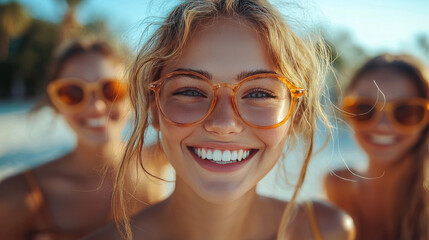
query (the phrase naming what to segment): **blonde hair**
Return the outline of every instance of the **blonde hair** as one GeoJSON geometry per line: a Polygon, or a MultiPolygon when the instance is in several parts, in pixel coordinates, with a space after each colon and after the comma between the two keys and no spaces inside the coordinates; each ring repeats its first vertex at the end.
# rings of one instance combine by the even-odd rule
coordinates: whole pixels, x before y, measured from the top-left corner
{"type": "MultiPolygon", "coordinates": [[[[284,239],[286,226],[294,207],[295,200],[304,180],[308,163],[312,154],[314,133],[316,128],[316,119],[320,118],[329,127],[328,120],[323,112],[320,100],[325,73],[327,56],[323,42],[313,43],[310,38],[305,41],[292,32],[290,28],[278,10],[265,0],[186,0],[175,8],[141,49],[131,68],[129,93],[134,111],[134,128],[128,144],[115,181],[114,195],[115,218],[122,236],[128,239],[132,238],[129,214],[126,206],[127,198],[124,189],[125,176],[131,162],[137,160],[143,168],[141,154],[145,137],[145,133],[149,123],[148,118],[148,111],[153,98],[148,87],[149,83],[158,79],[161,71],[167,61],[177,58],[181,53],[191,34],[200,23],[222,17],[235,18],[250,25],[259,32],[260,37],[265,43],[278,73],[285,77],[295,85],[306,89],[306,94],[297,101],[292,117],[292,140],[302,139],[306,149],[304,163],[292,199],[284,211],[278,234],[278,239],[284,239]]],[[[297,141],[291,141],[294,146],[297,141]]]]}
{"type": "MultiPolygon", "coordinates": [[[[418,240],[429,239],[429,232],[427,227],[429,226],[429,123],[421,132],[421,137],[414,146],[410,148],[406,154],[416,153],[413,162],[413,166],[410,173],[405,176],[411,176],[412,179],[401,181],[406,192],[397,192],[396,202],[397,210],[397,217],[393,219],[389,222],[391,229],[396,229],[395,237],[399,240],[418,240]]],[[[429,100],[429,71],[422,62],[410,55],[404,54],[398,55],[386,54],[382,54],[368,60],[362,67],[358,69],[351,79],[346,91],[346,94],[352,91],[356,84],[367,74],[371,72],[386,69],[401,73],[408,76],[416,87],[421,97],[429,100]]]]}

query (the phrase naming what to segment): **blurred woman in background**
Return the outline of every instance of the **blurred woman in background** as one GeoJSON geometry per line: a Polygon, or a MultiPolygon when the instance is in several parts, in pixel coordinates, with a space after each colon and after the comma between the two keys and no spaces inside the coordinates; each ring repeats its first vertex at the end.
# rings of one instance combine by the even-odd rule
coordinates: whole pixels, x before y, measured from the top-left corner
{"type": "Polygon", "coordinates": [[[338,170],[326,177],[325,184],[328,198],[336,205],[346,210],[353,218],[357,228],[357,239],[362,240],[374,239],[383,240],[418,240],[429,239],[429,221],[428,174],[429,155],[428,151],[429,111],[429,79],[428,70],[417,59],[407,55],[396,55],[384,54],[371,59],[358,70],[352,79],[346,91],[342,106],[345,118],[350,125],[357,141],[368,156],[368,168],[363,172],[344,170],[338,170]]]}
{"type": "MultiPolygon", "coordinates": [[[[128,56],[122,55],[120,50],[114,45],[103,41],[82,39],[66,44],[59,48],[52,67],[52,74],[47,90],[50,105],[64,118],[76,135],[77,139],[76,147],[69,153],[51,162],[6,180],[0,184],[0,239],[76,239],[113,220],[111,201],[113,182],[112,172],[117,166],[123,149],[122,134],[129,117],[129,101],[127,95],[128,84],[123,78],[128,56]]],[[[131,212],[135,212],[161,199],[163,193],[160,184],[143,177],[137,179],[134,170],[126,178],[126,190],[139,198],[131,203],[131,212]]],[[[145,168],[152,174],[161,176],[162,167],[167,163],[154,146],[142,152],[147,159],[145,168]]]]}

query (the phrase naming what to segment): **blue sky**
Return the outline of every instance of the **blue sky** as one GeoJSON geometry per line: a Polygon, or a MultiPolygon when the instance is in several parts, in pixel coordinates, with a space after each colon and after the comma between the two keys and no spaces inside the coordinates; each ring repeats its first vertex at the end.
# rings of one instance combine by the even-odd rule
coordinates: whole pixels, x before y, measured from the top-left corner
{"type": "MultiPolygon", "coordinates": [[[[290,1],[272,0],[276,3],[281,2],[278,6],[284,14],[291,16],[299,22],[303,22],[310,27],[314,25],[323,26],[332,34],[340,30],[348,30],[351,34],[353,41],[361,45],[370,52],[374,53],[386,51],[399,52],[404,51],[413,52],[414,35],[423,33],[429,36],[429,0],[346,0],[342,1],[332,0],[300,0],[290,1]],[[284,2],[292,2],[296,5],[300,5],[301,9],[284,2]]],[[[116,0],[88,0],[79,7],[78,17],[83,23],[93,18],[103,18],[108,20],[110,26],[121,35],[123,39],[133,44],[138,40],[143,28],[141,22],[151,16],[163,16],[178,1],[143,0],[122,1],[116,0]]],[[[34,16],[53,21],[60,21],[66,6],[59,0],[18,0],[30,10],[34,16]]],[[[0,0],[1,3],[10,0],[0,0]]]]}

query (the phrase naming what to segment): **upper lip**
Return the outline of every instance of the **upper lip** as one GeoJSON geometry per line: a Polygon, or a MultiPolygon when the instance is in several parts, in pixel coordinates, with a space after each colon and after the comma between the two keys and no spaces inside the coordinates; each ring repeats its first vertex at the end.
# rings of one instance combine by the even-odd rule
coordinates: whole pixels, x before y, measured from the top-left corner
{"type": "Polygon", "coordinates": [[[214,149],[225,150],[244,150],[257,149],[257,148],[246,145],[235,143],[228,143],[210,142],[204,142],[206,143],[191,144],[187,147],[198,148],[214,149]]]}

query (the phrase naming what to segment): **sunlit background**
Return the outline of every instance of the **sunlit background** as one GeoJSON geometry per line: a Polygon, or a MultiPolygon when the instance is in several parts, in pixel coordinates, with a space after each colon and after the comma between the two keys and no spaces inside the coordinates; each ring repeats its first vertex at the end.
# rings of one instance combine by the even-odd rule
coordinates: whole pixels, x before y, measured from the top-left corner
{"type": "MultiPolygon", "coordinates": [[[[77,26],[89,32],[98,32],[117,39],[125,44],[135,53],[142,45],[147,35],[142,35],[149,23],[159,20],[180,1],[141,0],[129,1],[109,0],[20,0],[14,1],[0,0],[0,181],[27,168],[39,165],[55,158],[72,149],[74,142],[74,137],[60,118],[55,116],[49,109],[44,109],[36,114],[28,117],[27,113],[34,105],[43,90],[43,80],[55,45],[69,34],[69,31],[77,26]]],[[[308,31],[319,32],[331,48],[331,53],[338,82],[329,79],[331,99],[335,101],[337,91],[357,67],[369,57],[382,53],[411,53],[429,64],[429,0],[370,0],[348,1],[325,0],[277,1],[272,1],[287,18],[294,30],[301,34],[308,31]]],[[[340,122],[329,146],[313,159],[303,191],[303,197],[323,197],[321,177],[336,167],[353,166],[362,168],[365,164],[365,156],[355,144],[346,126],[340,122]]],[[[287,188],[274,184],[275,172],[272,172],[257,189],[261,192],[281,198],[288,198],[291,187],[287,188]]],[[[286,157],[290,175],[297,174],[299,163],[297,153],[287,153],[286,157]]],[[[318,138],[323,138],[323,132],[318,138]]]]}

